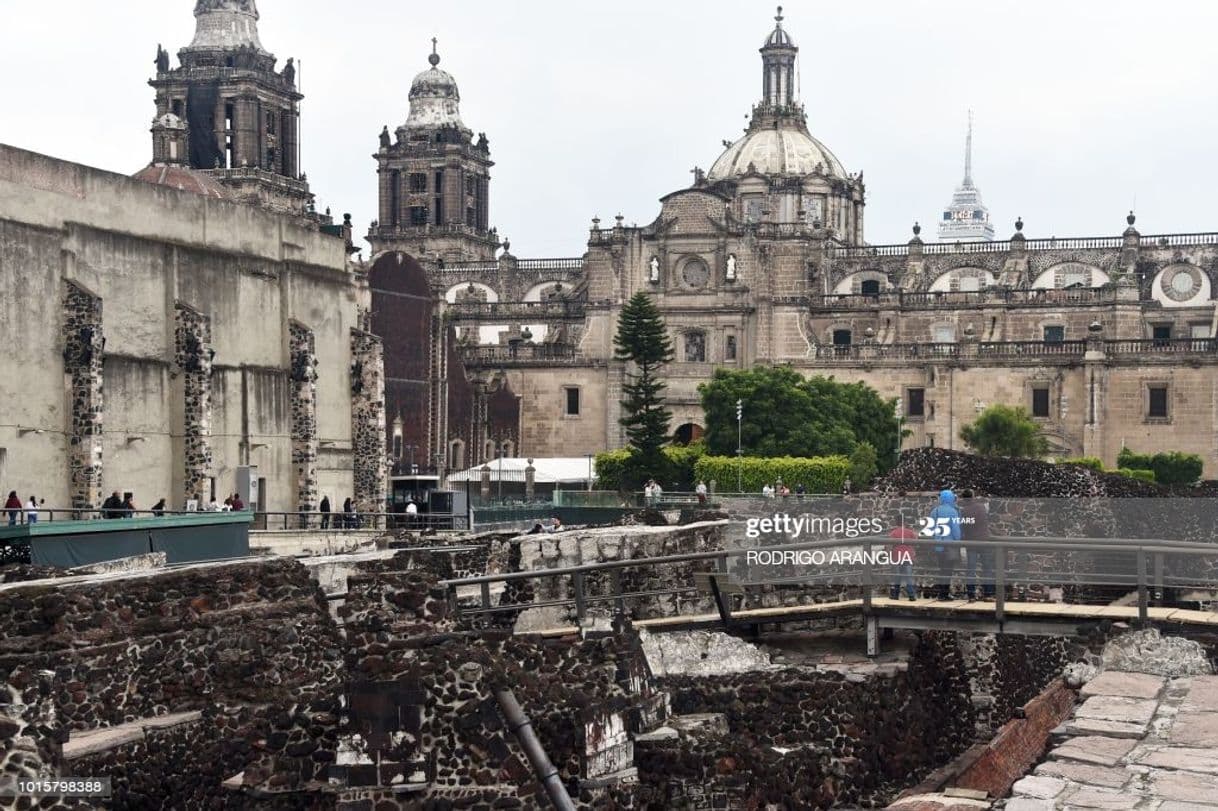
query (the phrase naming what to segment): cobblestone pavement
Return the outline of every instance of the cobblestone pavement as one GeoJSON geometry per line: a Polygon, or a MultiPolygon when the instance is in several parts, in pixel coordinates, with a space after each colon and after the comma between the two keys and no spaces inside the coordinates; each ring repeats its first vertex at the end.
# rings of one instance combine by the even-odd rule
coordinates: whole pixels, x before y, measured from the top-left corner
{"type": "Polygon", "coordinates": [[[1083,701],[1069,721],[1056,731],[1053,748],[1033,773],[1016,783],[1005,811],[1055,811],[1059,809],[1136,809],[1140,811],[1218,811],[1218,676],[1196,676],[1171,679],[1147,674],[1107,671],[1085,685],[1080,693],[1083,701]]]}

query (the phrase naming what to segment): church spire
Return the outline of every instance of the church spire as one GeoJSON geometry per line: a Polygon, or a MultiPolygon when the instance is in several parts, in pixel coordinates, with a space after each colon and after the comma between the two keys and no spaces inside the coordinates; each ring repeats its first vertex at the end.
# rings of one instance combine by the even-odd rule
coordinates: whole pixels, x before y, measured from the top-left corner
{"type": "Polygon", "coordinates": [[[973,188],[972,165],[973,131],[973,112],[970,108],[968,115],[968,128],[966,142],[965,169],[964,180],[962,184],[964,188],[973,188]]]}
{"type": "Polygon", "coordinates": [[[783,114],[795,112],[798,104],[796,93],[795,66],[798,49],[792,38],[783,27],[783,7],[778,5],[775,17],[776,26],[767,38],[761,50],[763,61],[763,93],[762,108],[765,112],[783,114]]]}

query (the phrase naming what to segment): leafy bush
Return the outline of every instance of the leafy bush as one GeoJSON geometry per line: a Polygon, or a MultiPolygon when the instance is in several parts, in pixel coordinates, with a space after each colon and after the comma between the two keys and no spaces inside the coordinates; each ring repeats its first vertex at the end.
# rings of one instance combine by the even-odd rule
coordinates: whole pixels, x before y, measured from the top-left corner
{"type": "Polygon", "coordinates": [[[1179,452],[1164,452],[1151,455],[1136,453],[1127,448],[1123,448],[1118,455],[1118,467],[1125,469],[1152,470],[1156,481],[1161,484],[1192,484],[1198,481],[1202,474],[1204,464],[1201,456],[1179,452]]]}
{"type": "Polygon", "coordinates": [[[1153,470],[1123,468],[1119,468],[1115,473],[1129,478],[1136,479],[1153,483],[1156,481],[1156,475],[1153,470]]]}
{"type": "Polygon", "coordinates": [[[849,475],[854,488],[858,490],[869,489],[878,472],[876,448],[865,442],[859,444],[849,457],[850,467],[849,475]]]}
{"type": "Polygon", "coordinates": [[[736,490],[738,471],[741,477],[744,492],[760,492],[765,484],[774,484],[779,480],[793,491],[802,483],[809,493],[839,493],[850,473],[850,460],[843,456],[806,458],[792,457],[761,458],[751,457],[703,456],[695,465],[696,478],[708,482],[715,481],[720,491],[732,491],[736,490]]]}
{"type": "Polygon", "coordinates": [[[1089,468],[1098,472],[1104,472],[1105,468],[1101,459],[1097,457],[1078,457],[1061,460],[1059,464],[1068,464],[1077,465],[1089,468]]]}
{"type": "Polygon", "coordinates": [[[627,448],[597,454],[594,461],[598,488],[604,490],[633,490],[639,486],[637,478],[655,477],[665,489],[672,489],[674,483],[678,489],[692,489],[696,481],[695,464],[705,453],[705,446],[700,442],[685,446],[669,446],[662,449],[663,456],[667,461],[667,469],[656,470],[657,465],[642,465],[633,451],[627,448]]]}

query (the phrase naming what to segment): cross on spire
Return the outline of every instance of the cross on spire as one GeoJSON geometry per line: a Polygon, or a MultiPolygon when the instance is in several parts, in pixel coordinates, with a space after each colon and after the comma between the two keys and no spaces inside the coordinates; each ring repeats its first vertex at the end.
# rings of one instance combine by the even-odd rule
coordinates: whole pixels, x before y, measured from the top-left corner
{"type": "Polygon", "coordinates": [[[777,7],[777,14],[775,18],[780,27],[784,18],[783,13],[783,8],[781,5],[777,7]]]}
{"type": "Polygon", "coordinates": [[[440,59],[437,48],[438,48],[438,39],[434,36],[431,41],[433,45],[433,51],[429,58],[429,63],[434,67],[438,66],[440,59]]]}

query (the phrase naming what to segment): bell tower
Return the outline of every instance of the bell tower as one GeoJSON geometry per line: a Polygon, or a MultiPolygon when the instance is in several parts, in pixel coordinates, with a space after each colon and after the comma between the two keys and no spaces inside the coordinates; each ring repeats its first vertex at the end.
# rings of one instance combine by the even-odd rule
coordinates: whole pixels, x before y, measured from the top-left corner
{"type": "Polygon", "coordinates": [[[500,244],[496,233],[489,225],[490,145],[484,132],[475,137],[461,118],[459,89],[453,76],[441,69],[437,41],[433,39],[428,69],[415,76],[409,94],[410,111],[406,122],[391,135],[387,125],[380,134],[377,154],[379,190],[379,220],[373,224],[368,237],[375,254],[389,250],[401,251],[424,263],[474,261],[492,261],[500,244]]]}
{"type": "Polygon", "coordinates": [[[155,78],[149,82],[156,91],[156,120],[162,123],[154,139],[160,160],[168,157],[169,150],[182,150],[181,161],[190,168],[205,172],[231,190],[234,199],[282,213],[309,215],[313,199],[299,165],[301,96],[296,87],[296,69],[292,58],[277,73],[275,56],[263,48],[258,31],[259,14],[254,0],[198,0],[195,7],[196,31],[192,42],[178,52],[179,67],[171,67],[169,53],[158,45],[155,78]],[[167,115],[176,118],[185,129],[181,134],[169,132],[167,115]]]}

